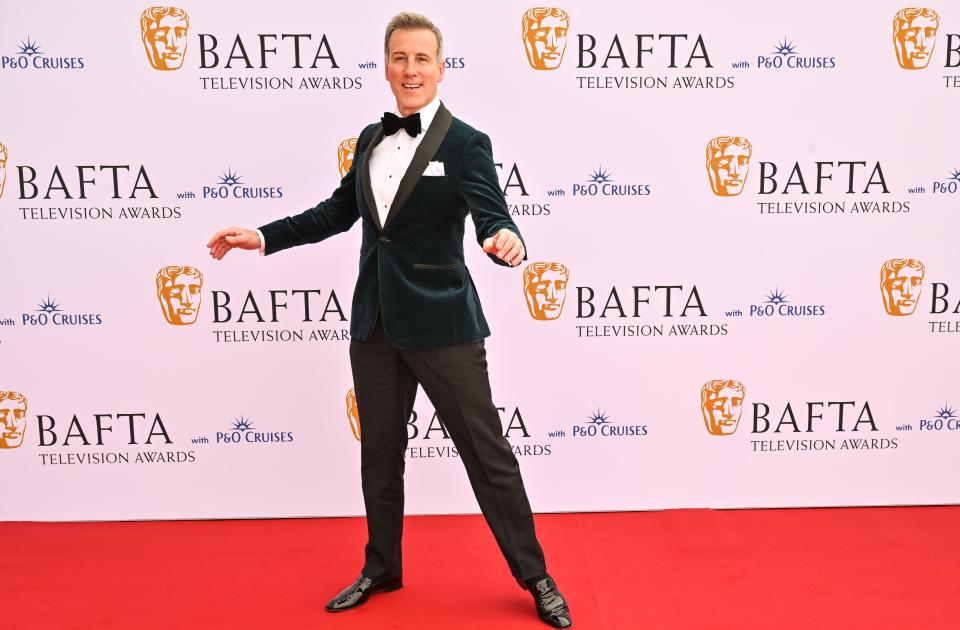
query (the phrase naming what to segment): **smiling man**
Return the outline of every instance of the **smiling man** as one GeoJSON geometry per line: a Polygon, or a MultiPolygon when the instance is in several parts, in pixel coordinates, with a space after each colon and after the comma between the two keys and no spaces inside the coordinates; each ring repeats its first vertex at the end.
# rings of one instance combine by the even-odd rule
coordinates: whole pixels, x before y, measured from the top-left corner
{"type": "Polygon", "coordinates": [[[318,242],[349,229],[359,218],[362,228],[359,274],[353,298],[350,353],[361,438],[361,475],[369,536],[361,575],[326,605],[330,612],[346,611],[365,602],[372,594],[402,588],[401,540],[404,504],[403,476],[408,422],[419,385],[431,401],[456,446],[481,509],[515,579],[533,595],[540,618],[553,627],[571,627],[569,608],[547,571],[517,461],[503,431],[491,394],[483,339],[490,334],[475,287],[464,261],[463,241],[466,215],[471,214],[478,243],[494,262],[513,268],[526,258],[526,251],[500,189],[488,136],[452,116],[436,95],[444,76],[441,33],[434,24],[421,14],[403,13],[390,20],[385,33],[385,75],[396,101],[396,110],[360,132],[352,165],[331,197],[310,209],[252,230],[234,227],[220,230],[207,242],[212,256],[220,260],[231,248],[258,249],[266,256],[297,245],[318,242]]]}

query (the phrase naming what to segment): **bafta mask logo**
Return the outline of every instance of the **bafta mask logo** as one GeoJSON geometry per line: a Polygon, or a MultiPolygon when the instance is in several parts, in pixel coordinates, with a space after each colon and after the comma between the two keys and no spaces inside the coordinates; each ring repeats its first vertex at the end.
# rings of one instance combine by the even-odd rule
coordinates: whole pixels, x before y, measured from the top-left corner
{"type": "Polygon", "coordinates": [[[8,157],[7,147],[0,141],[0,198],[2,198],[4,190],[6,177],[6,165],[8,157]]]}
{"type": "Polygon", "coordinates": [[[745,392],[745,388],[739,381],[731,380],[713,380],[707,382],[701,389],[701,408],[707,431],[713,436],[732,435],[737,430],[741,415],[745,392]]]}
{"type": "Polygon", "coordinates": [[[940,24],[940,17],[935,10],[928,8],[904,8],[897,13],[893,21],[893,40],[899,65],[904,69],[922,69],[927,67],[934,50],[937,32],[940,24]]]}
{"type": "Polygon", "coordinates": [[[339,170],[341,178],[345,176],[352,166],[356,149],[357,142],[357,138],[349,138],[341,142],[338,148],[338,160],[339,170]]]}
{"type": "Polygon", "coordinates": [[[356,396],[353,387],[347,392],[346,401],[346,405],[347,415],[351,430],[353,435],[357,441],[361,441],[361,428],[356,396]]]}
{"type": "Polygon", "coordinates": [[[749,168],[749,164],[752,153],[752,145],[747,138],[741,137],[721,136],[711,140],[706,149],[706,166],[712,191],[719,196],[737,196],[743,191],[749,168]]]}
{"type": "Polygon", "coordinates": [[[154,69],[164,71],[177,70],[182,67],[186,52],[187,44],[187,33],[189,26],[189,17],[186,12],[181,9],[170,6],[154,6],[146,9],[141,16],[141,35],[148,59],[154,69]]]}
{"type": "Polygon", "coordinates": [[[918,259],[892,259],[885,262],[881,270],[881,291],[885,309],[888,315],[895,316],[905,316],[913,314],[916,308],[920,295],[925,272],[925,265],[918,259]]]}
{"type": "Polygon", "coordinates": [[[569,270],[564,264],[553,262],[536,262],[528,265],[523,274],[523,289],[529,313],[535,320],[554,320],[560,317],[566,296],[567,285],[569,278],[569,270]]]}
{"type": "Polygon", "coordinates": [[[188,266],[168,266],[161,269],[156,275],[157,295],[166,321],[173,325],[189,325],[196,322],[201,301],[201,293],[203,277],[199,269],[188,266]]]}
{"type": "Polygon", "coordinates": [[[566,46],[569,26],[569,15],[563,9],[546,7],[538,7],[527,10],[522,19],[522,37],[528,62],[532,68],[540,70],[553,70],[559,67],[562,61],[566,46]]]}
{"type": "Polygon", "coordinates": [[[0,391],[0,449],[10,449],[17,448],[22,445],[27,419],[27,400],[25,396],[19,393],[10,391],[0,391]]]}

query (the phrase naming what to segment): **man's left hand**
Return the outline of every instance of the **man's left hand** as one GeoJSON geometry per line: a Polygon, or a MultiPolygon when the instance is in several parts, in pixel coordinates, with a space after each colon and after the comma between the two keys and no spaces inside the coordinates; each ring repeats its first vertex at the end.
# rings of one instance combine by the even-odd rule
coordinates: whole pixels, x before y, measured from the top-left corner
{"type": "Polygon", "coordinates": [[[482,248],[484,252],[494,255],[511,266],[517,266],[525,257],[526,253],[523,243],[517,235],[508,229],[501,229],[494,235],[484,240],[482,248]]]}

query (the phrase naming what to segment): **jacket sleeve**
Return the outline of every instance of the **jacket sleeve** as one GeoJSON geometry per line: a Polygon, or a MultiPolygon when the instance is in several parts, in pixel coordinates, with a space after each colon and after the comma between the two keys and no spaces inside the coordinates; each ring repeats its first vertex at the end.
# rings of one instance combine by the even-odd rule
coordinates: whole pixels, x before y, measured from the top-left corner
{"type": "Polygon", "coordinates": [[[357,143],[357,152],[349,170],[342,179],[338,187],[329,198],[304,212],[271,222],[259,228],[265,239],[265,255],[269,255],[289,248],[310,243],[317,243],[334,235],[349,230],[359,218],[359,209],[356,197],[356,181],[360,160],[361,149],[365,129],[357,143]]]}
{"type": "MultiPolygon", "coordinates": [[[[477,132],[469,138],[465,146],[459,170],[460,184],[460,195],[472,216],[476,231],[477,241],[482,246],[484,240],[505,228],[513,232],[524,242],[518,228],[510,216],[506,201],[500,187],[493,159],[490,139],[485,133],[477,132]]],[[[509,265],[492,254],[487,254],[496,264],[509,265]]]]}

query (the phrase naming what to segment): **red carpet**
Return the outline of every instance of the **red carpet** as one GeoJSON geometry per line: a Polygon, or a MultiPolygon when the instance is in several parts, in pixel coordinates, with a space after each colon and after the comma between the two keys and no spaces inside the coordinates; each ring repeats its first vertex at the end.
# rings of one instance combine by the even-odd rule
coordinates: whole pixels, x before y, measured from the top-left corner
{"type": "MultiPolygon", "coordinates": [[[[410,629],[541,628],[529,596],[517,587],[480,517],[407,517],[405,535],[405,589],[375,596],[360,609],[334,615],[323,612],[323,603],[359,572],[365,529],[361,519],[52,524],[0,523],[0,534],[6,542],[0,561],[4,590],[0,627],[23,629],[58,628],[176,629],[399,628],[410,629]]],[[[571,604],[575,627],[581,629],[686,628],[747,629],[832,628],[907,629],[960,627],[960,507],[718,511],[703,510],[537,516],[537,527],[551,570],[571,604]]]]}

